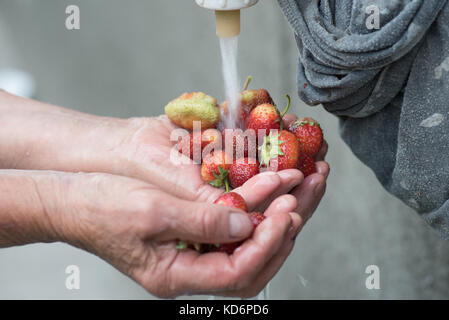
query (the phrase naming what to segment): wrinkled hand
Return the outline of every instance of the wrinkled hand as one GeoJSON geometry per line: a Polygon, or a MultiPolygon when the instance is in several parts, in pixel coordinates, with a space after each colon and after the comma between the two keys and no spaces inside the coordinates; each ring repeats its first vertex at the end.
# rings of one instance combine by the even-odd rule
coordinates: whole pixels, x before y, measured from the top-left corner
{"type": "MultiPolygon", "coordinates": [[[[232,256],[222,253],[200,254],[192,250],[179,251],[175,247],[177,238],[204,243],[222,243],[239,241],[249,237],[253,229],[252,224],[246,213],[233,208],[201,202],[192,202],[174,197],[145,182],[129,178],[105,174],[78,174],[42,171],[0,170],[0,193],[7,196],[0,204],[0,247],[42,241],[46,242],[63,241],[89,251],[99,256],[136,281],[153,294],[160,297],[171,297],[183,294],[196,294],[203,293],[247,297],[256,295],[279,269],[293,243],[293,238],[304,223],[290,213],[297,205],[293,196],[286,195],[273,202],[265,213],[267,217],[250,238],[232,256]]],[[[254,189],[254,206],[262,200],[263,184],[254,189]]]]}
{"type": "MultiPolygon", "coordinates": [[[[201,255],[191,251],[179,252],[174,250],[174,239],[216,243],[230,241],[223,233],[230,232],[228,218],[231,209],[205,203],[214,201],[224,191],[205,184],[200,178],[200,166],[192,164],[177,166],[169,161],[171,148],[170,133],[175,128],[165,116],[154,118],[136,118],[127,120],[97,117],[9,96],[1,96],[0,102],[23,107],[12,109],[0,128],[0,134],[15,138],[7,140],[0,153],[0,165],[7,168],[109,173],[113,175],[76,175],[82,180],[79,187],[68,193],[74,197],[78,194],[89,201],[74,201],[64,206],[73,210],[73,225],[78,225],[80,231],[66,241],[97,254],[137,281],[154,294],[165,297],[185,293],[210,293],[250,297],[258,293],[279,269],[292,249],[297,234],[316,209],[325,191],[329,167],[324,161],[317,162],[318,173],[304,179],[300,170],[289,170],[259,174],[234,191],[244,196],[250,210],[265,211],[267,218],[241,249],[230,256],[220,253],[201,255]]],[[[325,143],[317,160],[323,160],[328,148],[325,143]]],[[[294,121],[293,116],[286,116],[286,122],[294,121]]]]}

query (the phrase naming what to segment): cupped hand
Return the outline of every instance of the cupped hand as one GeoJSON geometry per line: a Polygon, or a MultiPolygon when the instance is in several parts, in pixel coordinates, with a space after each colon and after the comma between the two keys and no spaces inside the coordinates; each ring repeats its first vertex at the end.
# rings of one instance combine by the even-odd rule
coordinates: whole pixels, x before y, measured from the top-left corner
{"type": "MultiPolygon", "coordinates": [[[[77,174],[41,171],[0,170],[0,179],[9,185],[8,190],[21,190],[20,196],[16,194],[20,204],[15,215],[5,224],[10,226],[18,223],[18,215],[31,211],[35,219],[22,223],[20,232],[11,233],[6,239],[16,239],[9,245],[24,243],[20,237],[29,237],[32,233],[34,241],[63,241],[94,253],[136,281],[151,293],[159,297],[172,297],[184,294],[211,294],[245,297],[255,295],[279,268],[287,256],[285,241],[291,242],[295,232],[301,226],[289,214],[297,205],[293,196],[279,197],[265,212],[267,217],[252,234],[253,226],[246,213],[233,208],[203,202],[183,200],[168,194],[147,183],[134,179],[106,174],[77,174]],[[192,250],[176,250],[176,240],[181,239],[203,243],[223,243],[243,240],[250,237],[234,254],[214,253],[200,254],[192,250]]],[[[256,199],[262,188],[257,186],[254,206],[263,198],[256,199]]],[[[2,191],[5,184],[0,184],[2,191]]]]}
{"type": "MultiPolygon", "coordinates": [[[[234,191],[244,196],[250,210],[264,211],[268,218],[259,226],[251,239],[247,241],[231,257],[221,252],[202,255],[192,251],[180,252],[174,249],[174,240],[179,239],[210,243],[231,242],[229,220],[231,209],[210,204],[224,192],[201,181],[199,166],[192,163],[179,166],[170,161],[170,155],[174,142],[170,140],[171,131],[177,128],[165,117],[122,119],[96,117],[21,99],[1,96],[0,103],[20,106],[8,113],[0,130],[0,136],[6,133],[11,137],[0,151],[0,166],[8,168],[50,170],[78,172],[100,172],[109,174],[73,174],[78,178],[63,184],[64,188],[73,188],[59,199],[68,199],[63,208],[70,211],[62,226],[74,226],[75,233],[60,231],[66,241],[95,253],[129,275],[155,295],[166,297],[186,293],[211,293],[249,297],[257,294],[276,273],[292,249],[295,237],[315,210],[324,194],[330,167],[323,161],[317,162],[318,172],[305,179],[299,170],[289,170],[259,174],[234,191]]],[[[323,160],[328,148],[325,143],[316,160],[323,160]]],[[[55,216],[61,216],[61,203],[55,202],[55,216]]],[[[291,121],[292,116],[286,116],[286,121],[291,121]]]]}

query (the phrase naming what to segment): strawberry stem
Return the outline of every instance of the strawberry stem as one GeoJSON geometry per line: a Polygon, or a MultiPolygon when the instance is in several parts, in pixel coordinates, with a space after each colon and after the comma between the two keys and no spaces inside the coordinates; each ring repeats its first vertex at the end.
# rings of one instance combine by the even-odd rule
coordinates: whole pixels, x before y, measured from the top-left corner
{"type": "Polygon", "coordinates": [[[229,181],[229,177],[226,177],[225,182],[225,187],[226,193],[229,193],[230,192],[229,181]]]}
{"type": "Polygon", "coordinates": [[[248,87],[251,82],[252,78],[252,76],[248,76],[246,81],[245,83],[242,91],[246,91],[248,87]]]}
{"type": "Polygon", "coordinates": [[[287,106],[281,115],[281,118],[283,118],[283,117],[288,111],[290,107],[291,103],[291,99],[289,95],[287,93],[286,96],[287,100],[288,98],[288,102],[287,106]]]}
{"type": "Polygon", "coordinates": [[[287,106],[283,112],[280,117],[281,119],[280,130],[283,130],[284,129],[284,125],[283,118],[284,116],[288,111],[290,107],[291,103],[291,99],[289,95],[287,93],[286,95],[288,102],[287,106]]]}

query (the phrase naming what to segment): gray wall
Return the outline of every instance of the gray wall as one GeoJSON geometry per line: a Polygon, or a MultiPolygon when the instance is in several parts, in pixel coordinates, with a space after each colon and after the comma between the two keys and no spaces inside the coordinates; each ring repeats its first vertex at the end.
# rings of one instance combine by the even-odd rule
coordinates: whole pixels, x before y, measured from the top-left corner
{"type": "MultiPolygon", "coordinates": [[[[1,0],[0,5],[0,67],[16,67],[31,72],[37,81],[37,99],[95,114],[122,117],[159,115],[168,101],[185,91],[201,90],[223,99],[220,52],[214,31],[213,14],[186,0],[69,0],[1,0]],[[81,31],[65,30],[65,6],[76,3],[81,8],[81,31]]],[[[281,105],[285,92],[294,95],[294,111],[301,115],[310,115],[320,120],[330,145],[328,159],[332,169],[326,196],[315,215],[298,238],[296,248],[283,268],[270,284],[269,297],[275,299],[296,299],[325,298],[348,299],[449,298],[449,244],[443,241],[410,209],[384,191],[370,171],[356,159],[338,137],[337,119],[318,108],[307,108],[295,95],[295,80],[297,52],[293,35],[275,0],[263,0],[257,6],[243,12],[243,33],[240,38],[240,74],[243,80],[250,73],[254,78],[253,87],[266,87],[281,105]],[[371,264],[379,265],[381,274],[381,290],[366,290],[364,269],[371,264]]],[[[63,244],[37,245],[0,250],[0,298],[61,298],[65,299],[92,298],[124,298],[147,299],[153,298],[136,284],[96,257],[63,244]],[[65,287],[65,266],[76,263],[81,269],[81,291],[68,291],[65,287]]]]}

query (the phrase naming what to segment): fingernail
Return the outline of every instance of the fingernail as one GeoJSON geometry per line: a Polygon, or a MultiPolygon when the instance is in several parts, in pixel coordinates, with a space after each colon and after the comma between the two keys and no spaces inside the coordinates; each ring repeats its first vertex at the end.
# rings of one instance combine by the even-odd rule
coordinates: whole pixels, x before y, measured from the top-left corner
{"type": "Polygon", "coordinates": [[[327,178],[327,177],[329,173],[330,169],[331,168],[327,167],[318,166],[318,173],[327,178]]]}
{"type": "Polygon", "coordinates": [[[252,229],[252,224],[247,214],[237,213],[231,213],[230,216],[229,220],[230,226],[230,236],[234,238],[244,238],[242,237],[248,236],[252,229]]]}
{"type": "Polygon", "coordinates": [[[314,189],[314,193],[315,197],[316,197],[320,196],[322,192],[324,187],[324,183],[322,182],[317,185],[316,185],[314,189]]]}

